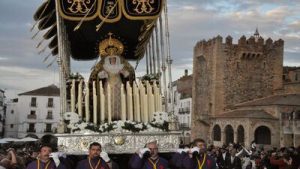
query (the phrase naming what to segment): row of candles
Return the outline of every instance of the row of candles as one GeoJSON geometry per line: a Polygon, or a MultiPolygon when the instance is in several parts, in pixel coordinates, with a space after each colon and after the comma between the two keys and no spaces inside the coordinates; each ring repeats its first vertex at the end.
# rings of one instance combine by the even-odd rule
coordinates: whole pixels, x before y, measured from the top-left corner
{"type": "MultiPolygon", "coordinates": [[[[158,87],[155,82],[151,85],[147,80],[145,85],[139,81],[135,81],[132,87],[128,81],[126,84],[126,91],[125,87],[122,83],[120,87],[121,109],[121,120],[124,121],[128,120],[133,121],[142,122],[146,123],[151,121],[153,117],[153,112],[162,112],[162,96],[158,87]]],[[[113,113],[111,109],[112,99],[112,92],[114,92],[109,84],[107,84],[106,92],[102,84],[102,81],[99,81],[99,91],[96,90],[96,81],[93,81],[92,90],[92,102],[93,108],[92,112],[94,124],[103,123],[106,119],[109,124],[112,120],[112,115],[113,113]],[[100,106],[100,109],[97,109],[97,106],[100,106]]],[[[88,82],[86,82],[85,89],[83,89],[83,85],[84,81],[80,80],[77,90],[75,84],[75,80],[72,80],[72,83],[70,91],[71,101],[71,112],[75,112],[79,114],[80,117],[83,117],[83,109],[82,104],[85,103],[85,121],[90,123],[91,115],[89,107],[90,101],[90,95],[88,82]],[[75,109],[76,101],[76,97],[75,93],[76,89],[78,92],[77,105],[77,110],[75,109]],[[85,96],[82,95],[85,90],[85,96]]]]}

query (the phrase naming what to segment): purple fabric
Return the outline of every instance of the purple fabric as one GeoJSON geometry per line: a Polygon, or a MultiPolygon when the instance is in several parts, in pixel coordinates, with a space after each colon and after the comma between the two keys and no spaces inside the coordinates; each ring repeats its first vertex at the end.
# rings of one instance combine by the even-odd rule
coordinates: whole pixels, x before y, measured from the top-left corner
{"type": "MultiPolygon", "coordinates": [[[[142,159],[136,154],[134,154],[131,159],[130,158],[129,165],[130,169],[153,169],[153,164],[151,164],[151,162],[146,159],[142,159]]],[[[157,169],[167,169],[168,167],[168,161],[163,158],[159,157],[159,160],[156,165],[157,167],[157,169]]]]}
{"type": "MultiPolygon", "coordinates": [[[[51,160],[50,165],[49,163],[48,169],[66,169],[66,168],[61,162],[57,168],[54,162],[54,161],[51,160]]],[[[32,161],[32,162],[28,164],[26,169],[36,169],[38,168],[37,164],[37,160],[36,160],[32,161]]],[[[45,169],[46,165],[47,164],[41,161],[40,162],[40,169],[45,169]]]]}
{"type": "MultiPolygon", "coordinates": [[[[97,169],[110,169],[105,161],[101,158],[95,158],[91,160],[91,163],[93,167],[96,167],[97,164],[99,159],[101,160],[100,165],[97,169]]],[[[84,160],[79,161],[77,165],[76,169],[90,169],[90,167],[88,159],[84,159],[84,160]]]]}
{"type": "MultiPolygon", "coordinates": [[[[189,154],[186,154],[182,156],[182,165],[184,168],[185,169],[198,169],[198,164],[197,159],[193,158],[189,158],[188,155],[189,154]]],[[[215,159],[208,155],[207,154],[205,162],[202,168],[203,169],[216,169],[216,164],[215,159]]],[[[201,163],[202,161],[202,157],[198,156],[198,157],[200,161],[201,163]]]]}

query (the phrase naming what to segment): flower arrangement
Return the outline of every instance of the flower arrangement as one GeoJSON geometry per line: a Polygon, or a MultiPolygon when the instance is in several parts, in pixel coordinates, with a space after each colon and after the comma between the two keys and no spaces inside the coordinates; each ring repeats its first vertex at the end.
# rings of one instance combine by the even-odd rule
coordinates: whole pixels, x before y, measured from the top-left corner
{"type": "MultiPolygon", "coordinates": [[[[130,133],[149,132],[154,132],[169,131],[168,128],[168,124],[165,120],[164,123],[157,123],[153,122],[147,123],[140,122],[126,121],[114,121],[110,123],[106,123],[99,125],[95,125],[91,123],[85,123],[85,126],[83,130],[81,124],[81,128],[73,128],[72,132],[75,133],[89,132],[96,133],[109,133],[107,132],[116,133],[130,133]]],[[[80,124],[76,125],[74,126],[79,126],[80,124]]]]}

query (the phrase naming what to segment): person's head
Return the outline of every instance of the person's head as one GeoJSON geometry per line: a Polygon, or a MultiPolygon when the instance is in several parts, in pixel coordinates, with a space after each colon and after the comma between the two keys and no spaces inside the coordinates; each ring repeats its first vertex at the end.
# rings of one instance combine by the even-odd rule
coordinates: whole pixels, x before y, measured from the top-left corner
{"type": "Polygon", "coordinates": [[[224,145],[220,148],[220,152],[223,153],[225,153],[227,151],[226,148],[228,146],[224,145]]]}
{"type": "Polygon", "coordinates": [[[158,145],[156,141],[152,141],[154,142],[151,142],[147,144],[147,148],[151,149],[150,150],[150,158],[156,159],[158,156],[158,145]]]}
{"type": "Polygon", "coordinates": [[[98,142],[94,142],[90,144],[89,149],[89,157],[92,158],[99,157],[102,150],[101,148],[101,144],[98,143],[98,142]]]}
{"type": "Polygon", "coordinates": [[[235,157],[237,150],[235,147],[232,147],[230,150],[230,155],[233,157],[235,157]]]}
{"type": "Polygon", "coordinates": [[[39,158],[43,161],[47,161],[51,158],[49,157],[52,152],[52,147],[48,145],[41,145],[40,147],[39,154],[39,158]]]}
{"type": "Polygon", "coordinates": [[[110,57],[109,60],[111,65],[115,65],[116,63],[116,57],[110,57]]]}
{"type": "Polygon", "coordinates": [[[206,152],[206,144],[204,140],[200,138],[198,138],[194,140],[193,145],[193,146],[197,146],[200,150],[200,154],[201,152],[202,154],[206,152]]]}

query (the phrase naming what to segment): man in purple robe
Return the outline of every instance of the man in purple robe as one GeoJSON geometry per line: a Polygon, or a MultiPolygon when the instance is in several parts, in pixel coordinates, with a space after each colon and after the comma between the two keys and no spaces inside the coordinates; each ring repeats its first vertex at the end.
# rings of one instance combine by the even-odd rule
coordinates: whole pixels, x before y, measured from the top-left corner
{"type": "Polygon", "coordinates": [[[110,160],[107,154],[108,153],[102,152],[101,146],[99,143],[95,142],[94,142],[90,144],[89,149],[89,154],[87,158],[87,159],[82,160],[79,162],[78,163],[76,169],[110,169],[110,168],[108,164],[109,162],[110,164],[110,160]]]}
{"type": "Polygon", "coordinates": [[[173,168],[188,169],[216,169],[216,163],[213,157],[209,156],[206,152],[206,145],[204,140],[202,139],[195,139],[193,143],[193,148],[189,149],[178,149],[176,153],[172,156],[171,163],[173,168]]]}
{"type": "Polygon", "coordinates": [[[26,169],[66,169],[66,167],[60,162],[59,155],[60,157],[59,153],[52,153],[52,147],[49,145],[41,145],[38,157],[37,159],[28,164],[26,169]]]}
{"type": "Polygon", "coordinates": [[[169,168],[168,161],[158,155],[158,145],[156,141],[154,142],[147,143],[146,148],[141,149],[136,152],[132,157],[129,162],[129,168],[132,169],[167,169],[169,168]]]}

